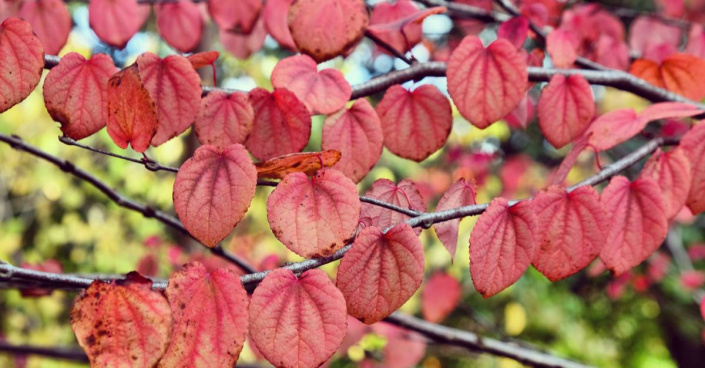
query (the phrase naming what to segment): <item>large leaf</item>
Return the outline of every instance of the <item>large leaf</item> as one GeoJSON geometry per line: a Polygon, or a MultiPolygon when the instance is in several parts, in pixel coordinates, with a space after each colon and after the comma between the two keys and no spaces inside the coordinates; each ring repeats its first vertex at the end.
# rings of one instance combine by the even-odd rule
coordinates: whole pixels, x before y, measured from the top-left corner
{"type": "Polygon", "coordinates": [[[368,14],[363,0],[296,0],[289,9],[289,27],[293,39],[300,52],[308,55],[318,62],[322,62],[347,53],[362,39],[364,30],[368,24],[368,14]]]}
{"type": "Polygon", "coordinates": [[[247,59],[253,54],[261,49],[267,35],[267,31],[264,25],[264,22],[260,17],[251,33],[246,35],[234,32],[220,30],[219,37],[224,48],[234,56],[241,59],[247,59]]]}
{"type": "MultiPolygon", "coordinates": [[[[409,0],[397,0],[394,4],[387,2],[381,2],[376,4],[372,11],[369,22],[371,27],[394,22],[416,14],[420,10],[409,0]]],[[[374,33],[377,37],[401,53],[405,53],[422,40],[422,31],[420,22],[409,22],[408,24],[401,26],[399,31],[374,33]]],[[[384,52],[389,53],[387,50],[380,48],[384,52]]]]}
{"type": "Polygon", "coordinates": [[[677,147],[674,149],[664,153],[659,147],[645,165],[641,175],[655,179],[659,186],[664,197],[666,208],[666,217],[670,219],[676,216],[684,206],[687,200],[691,185],[692,178],[690,161],[682,148],[677,147]]]}
{"type": "MultiPolygon", "coordinates": [[[[377,179],[368,190],[365,195],[368,197],[375,199],[404,208],[424,212],[426,211],[426,204],[414,182],[409,179],[404,179],[397,184],[387,179],[377,179]]],[[[383,229],[409,219],[410,216],[372,204],[363,203],[360,219],[368,225],[376,226],[383,229]]],[[[421,228],[414,228],[417,235],[421,234],[421,228]]]]}
{"type": "Polygon", "coordinates": [[[56,55],[66,43],[72,27],[71,16],[65,3],[61,0],[26,0],[22,2],[19,11],[18,16],[30,23],[34,32],[40,40],[46,53],[56,55]]]}
{"type": "Polygon", "coordinates": [[[622,274],[647,259],[661,244],[665,238],[668,230],[665,202],[658,184],[654,179],[643,177],[631,182],[623,176],[615,176],[601,194],[601,199],[609,220],[607,241],[600,254],[600,258],[608,269],[616,275],[622,274]]]}
{"type": "Polygon", "coordinates": [[[524,200],[510,207],[506,199],[499,197],[491,201],[488,208],[477,220],[470,237],[470,271],[475,288],[485,298],[495,295],[517,281],[529,266],[538,249],[537,234],[537,220],[530,201],[524,200]]]}
{"type": "Polygon", "coordinates": [[[290,173],[300,172],[310,176],[315,174],[315,172],[325,167],[331,167],[339,161],[341,156],[340,152],[333,150],[326,150],[322,152],[307,152],[290,154],[278,157],[265,161],[256,164],[258,178],[263,178],[282,179],[290,173]]]}
{"type": "Polygon", "coordinates": [[[207,145],[198,148],[192,157],[183,164],[176,176],[173,193],[174,209],[190,234],[211,248],[226,237],[244,216],[255,193],[257,176],[255,167],[243,146],[238,143],[221,148],[207,145]]]}
{"type": "Polygon", "coordinates": [[[31,25],[25,21],[15,17],[9,17],[0,24],[0,72],[0,114],[25,99],[39,83],[44,65],[43,50],[41,42],[32,31],[31,25]]]}
{"type": "Polygon", "coordinates": [[[98,368],[124,367],[129,368],[150,368],[155,366],[167,348],[171,335],[172,314],[167,300],[161,292],[152,290],[152,282],[134,272],[127,275],[126,280],[107,283],[97,280],[77,297],[71,311],[71,325],[79,344],[87,354],[91,367],[98,368]]]}
{"type": "MultiPolygon", "coordinates": [[[[452,185],[443,195],[439,201],[435,211],[442,211],[464,206],[476,204],[476,193],[474,183],[468,182],[462,177],[452,185]]],[[[434,228],[439,239],[451,255],[451,259],[455,257],[458,239],[458,229],[461,219],[455,219],[434,224],[434,228]]]]}
{"type": "Polygon", "coordinates": [[[552,281],[560,280],[576,273],[586,267],[597,257],[606,241],[606,230],[608,226],[608,220],[601,203],[599,193],[590,186],[582,186],[569,193],[561,186],[553,185],[538,194],[533,201],[534,212],[538,222],[537,240],[539,248],[532,261],[533,266],[552,281]]]}
{"type": "Polygon", "coordinates": [[[106,125],[107,117],[107,93],[108,81],[117,71],[112,59],[106,54],[94,54],[89,61],[80,54],[72,52],[61,58],[59,64],[50,70],[44,82],[43,93],[45,103],[47,110],[53,119],[61,124],[63,134],[73,139],[78,140],[94,134],[106,125]]]}
{"type": "Polygon", "coordinates": [[[158,124],[156,105],[143,83],[136,63],[117,73],[109,79],[107,93],[107,105],[108,113],[107,130],[114,143],[124,149],[130,144],[135,151],[144,152],[149,146],[157,130],[158,124]]]}
{"type": "Polygon", "coordinates": [[[263,2],[262,0],[208,0],[208,10],[215,23],[218,25],[221,30],[235,33],[250,34],[253,29],[261,11],[263,2]]]}
{"type": "Polygon", "coordinates": [[[292,368],[318,367],[330,358],[343,341],[347,326],[345,301],[341,293],[323,271],[315,269],[304,272],[298,278],[288,269],[277,269],[265,277],[261,284],[255,290],[250,301],[250,330],[253,342],[262,355],[271,363],[277,367],[292,368]]]}
{"type": "Polygon", "coordinates": [[[288,15],[289,9],[294,0],[267,0],[264,6],[264,9],[262,15],[267,32],[276,40],[279,45],[295,52],[296,46],[290,32],[288,24],[288,15]]]}
{"type": "Polygon", "coordinates": [[[419,162],[425,159],[444,145],[451,131],[453,118],[450,102],[434,85],[426,84],[417,88],[412,92],[407,90],[400,85],[394,85],[388,89],[377,107],[377,112],[381,120],[384,137],[384,145],[392,152],[399,156],[419,162]]]}
{"type": "Polygon", "coordinates": [[[148,52],[140,55],[136,62],[139,68],[139,72],[145,87],[156,104],[158,120],[158,126],[156,134],[151,142],[153,146],[158,146],[185,131],[195,120],[199,111],[201,98],[201,89],[200,78],[193,68],[191,64],[185,57],[177,55],[170,55],[163,59],[159,58],[156,54],[148,52]]]}
{"type": "Polygon", "coordinates": [[[341,159],[334,167],[341,171],[355,182],[359,182],[370,172],[381,156],[383,144],[383,134],[380,120],[375,110],[366,99],[357,99],[349,109],[343,109],[326,117],[322,131],[321,146],[324,150],[334,149],[341,153],[341,159]]]}
{"type": "Polygon", "coordinates": [[[109,45],[120,49],[124,48],[127,43],[143,25],[149,16],[150,8],[149,4],[142,4],[135,0],[92,0],[88,2],[89,19],[90,27],[102,41],[109,45]]]}
{"type": "Polygon", "coordinates": [[[692,128],[684,135],[680,145],[684,151],[686,156],[690,162],[692,177],[691,185],[687,201],[687,205],[694,214],[698,214],[705,211],[705,143],[705,122],[701,121],[692,128]]]}
{"type": "Polygon", "coordinates": [[[441,323],[450,313],[456,309],[461,298],[461,286],[457,279],[446,273],[439,272],[430,277],[424,285],[421,296],[421,306],[423,317],[428,321],[434,323],[441,323]]]}
{"type": "Polygon", "coordinates": [[[705,98],[705,81],[701,77],[705,72],[705,60],[688,54],[683,54],[677,53],[667,57],[659,64],[654,61],[645,59],[638,59],[631,65],[630,72],[635,75],[658,87],[664,88],[690,99],[698,101],[705,98]]]}
{"type": "Polygon", "coordinates": [[[194,368],[231,368],[235,365],[246,339],[248,328],[248,296],[241,283],[237,273],[227,268],[221,268],[209,273],[201,263],[194,262],[185,265],[183,269],[171,275],[165,292],[170,305],[173,317],[173,330],[170,344],[158,367],[168,368],[185,367],[194,368]]]}
{"type": "Polygon", "coordinates": [[[274,235],[292,251],[306,258],[326,256],[343,247],[348,239],[352,237],[358,222],[360,211],[360,202],[355,184],[340,171],[333,169],[321,169],[310,180],[304,173],[298,172],[287,175],[269,196],[267,203],[267,217],[274,235]]]}
{"type": "Polygon", "coordinates": [[[194,129],[199,141],[203,144],[208,144],[221,147],[236,143],[244,144],[253,127],[254,121],[254,111],[249,102],[247,95],[241,92],[234,92],[230,94],[220,91],[212,91],[206,96],[202,98],[199,113],[194,124],[194,129]]]}
{"type": "Polygon", "coordinates": [[[330,114],[343,108],[351,96],[352,88],[341,72],[335,69],[324,69],[319,72],[315,61],[306,55],[296,55],[280,60],[272,71],[271,81],[274,88],[286,88],[295,94],[307,107],[313,115],[330,114]]]}
{"type": "Polygon", "coordinates": [[[571,68],[578,56],[578,41],[575,35],[567,29],[560,28],[551,32],[546,38],[547,50],[551,58],[553,65],[558,68],[571,68]]]}
{"type": "Polygon", "coordinates": [[[159,33],[163,39],[177,50],[181,52],[191,52],[197,47],[201,39],[204,24],[201,12],[197,5],[190,0],[179,0],[174,2],[167,2],[156,4],[154,6],[159,33]]]}
{"type": "Polygon", "coordinates": [[[284,88],[277,88],[271,93],[262,88],[256,88],[249,92],[248,96],[255,113],[255,117],[253,129],[245,143],[251,154],[259,160],[265,160],[291,153],[300,152],[308,143],[311,131],[311,117],[305,105],[291,92],[284,88]]]}
{"type": "Polygon", "coordinates": [[[557,73],[542,91],[538,104],[538,116],[539,126],[547,141],[557,148],[561,148],[580,136],[588,128],[595,112],[595,103],[590,86],[583,76],[577,74],[566,77],[557,73]]]}
{"type": "Polygon", "coordinates": [[[399,224],[384,234],[380,228],[373,226],[366,227],[357,236],[352,246],[342,259],[337,274],[337,286],[345,297],[349,314],[367,324],[373,324],[388,316],[412,297],[423,281],[424,267],[424,259],[423,246],[419,239],[408,224],[399,224]]]}
{"type": "Polygon", "coordinates": [[[510,113],[519,103],[527,90],[528,78],[526,58],[508,41],[504,39],[498,39],[487,48],[483,47],[482,42],[477,36],[467,36],[453,52],[447,64],[448,88],[449,93],[462,115],[477,127],[483,129],[510,113]]]}

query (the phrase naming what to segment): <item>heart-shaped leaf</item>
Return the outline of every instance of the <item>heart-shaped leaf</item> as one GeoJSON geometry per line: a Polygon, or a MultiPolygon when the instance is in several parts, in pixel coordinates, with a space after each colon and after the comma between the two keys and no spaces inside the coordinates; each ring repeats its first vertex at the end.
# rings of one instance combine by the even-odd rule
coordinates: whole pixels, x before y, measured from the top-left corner
{"type": "MultiPolygon", "coordinates": [[[[426,204],[415,183],[408,179],[404,179],[397,184],[387,179],[377,179],[365,194],[368,197],[401,207],[418,211],[426,212],[426,204]]],[[[410,216],[388,209],[375,205],[363,203],[360,219],[365,222],[367,226],[375,226],[383,229],[404,221],[410,218],[410,216]]],[[[414,228],[417,235],[421,234],[421,228],[414,228]]]]}
{"type": "Polygon", "coordinates": [[[154,6],[159,33],[163,39],[177,50],[181,52],[191,52],[197,47],[201,39],[204,24],[201,12],[197,5],[190,0],[178,0],[174,2],[166,2],[155,4],[154,6]]]}
{"type": "Polygon", "coordinates": [[[561,148],[582,135],[589,126],[595,112],[595,103],[589,83],[580,75],[572,75],[567,78],[557,73],[542,91],[538,104],[538,116],[539,126],[547,141],[557,148],[561,148]]]}
{"type": "Polygon", "coordinates": [[[659,186],[664,197],[666,208],[666,217],[670,219],[676,216],[686,203],[690,189],[692,179],[690,162],[687,157],[682,148],[678,147],[670,151],[664,153],[659,147],[647,162],[642,171],[641,175],[655,179],[659,186]]]}
{"type": "Polygon", "coordinates": [[[288,17],[289,9],[294,0],[267,0],[264,6],[264,9],[262,15],[267,32],[276,40],[279,45],[292,51],[296,51],[296,46],[290,32],[288,24],[288,17]]]}
{"type": "Polygon", "coordinates": [[[127,43],[145,23],[150,13],[150,8],[149,4],[143,4],[133,0],[92,0],[88,2],[89,21],[90,27],[102,41],[109,45],[120,49],[124,48],[127,43]]]}
{"type": "Polygon", "coordinates": [[[30,23],[34,32],[42,43],[45,52],[56,56],[66,43],[72,27],[72,23],[71,16],[65,3],[61,0],[26,0],[22,2],[19,11],[18,16],[30,23]]]}
{"type": "Polygon", "coordinates": [[[124,149],[130,144],[135,151],[140,152],[146,151],[157,131],[158,123],[156,105],[143,83],[136,63],[117,73],[109,79],[107,93],[107,105],[108,113],[107,130],[114,143],[124,149]]]}
{"type": "MultiPolygon", "coordinates": [[[[443,195],[439,201],[435,211],[442,211],[464,206],[476,204],[476,193],[474,183],[468,182],[462,177],[452,185],[443,195]]],[[[451,259],[455,257],[458,239],[458,229],[461,219],[454,219],[435,224],[434,228],[439,239],[451,255],[451,259]]]]}
{"type": "Polygon", "coordinates": [[[692,178],[691,185],[687,201],[687,205],[693,213],[697,215],[705,210],[705,145],[702,143],[705,142],[705,122],[701,121],[683,136],[680,146],[683,150],[691,165],[691,170],[692,178]]]}
{"type": "Polygon", "coordinates": [[[212,91],[206,96],[202,98],[199,113],[194,124],[195,133],[202,144],[208,144],[221,147],[236,143],[244,144],[253,127],[254,121],[254,111],[249,102],[247,95],[241,92],[235,92],[228,94],[221,91],[212,91]]]}
{"type": "Polygon", "coordinates": [[[0,92],[0,114],[24,100],[34,89],[40,81],[44,64],[43,50],[41,42],[33,32],[30,23],[15,17],[11,17],[4,20],[0,26],[0,75],[0,79],[4,82],[0,92]]]}

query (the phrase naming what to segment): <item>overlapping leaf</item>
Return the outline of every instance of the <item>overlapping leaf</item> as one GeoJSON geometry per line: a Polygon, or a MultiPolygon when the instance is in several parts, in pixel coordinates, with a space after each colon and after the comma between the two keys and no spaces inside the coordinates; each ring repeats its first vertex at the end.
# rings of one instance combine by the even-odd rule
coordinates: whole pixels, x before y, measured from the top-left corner
{"type": "Polygon", "coordinates": [[[65,3],[61,0],[24,0],[21,5],[18,14],[19,17],[30,23],[34,32],[41,41],[46,53],[56,55],[62,48],[65,45],[72,27],[71,16],[65,3]]]}
{"type": "Polygon", "coordinates": [[[654,61],[645,59],[638,59],[631,65],[630,72],[636,76],[658,87],[664,88],[690,99],[698,101],[705,97],[705,82],[701,77],[705,72],[705,60],[688,54],[675,53],[665,58],[660,64],[654,61]]]}
{"type": "Polygon", "coordinates": [[[234,92],[230,94],[220,91],[213,91],[201,99],[200,109],[194,124],[195,133],[202,144],[208,144],[221,147],[236,143],[244,144],[253,127],[254,121],[254,111],[249,102],[247,95],[241,92],[234,92]]]}
{"type": "MultiPolygon", "coordinates": [[[[464,206],[476,204],[476,194],[473,182],[467,182],[463,177],[452,185],[443,195],[439,201],[435,211],[442,211],[464,206]]],[[[434,224],[434,228],[439,239],[451,255],[451,259],[455,257],[458,239],[458,229],[461,219],[455,219],[434,224]]]]}
{"type": "Polygon", "coordinates": [[[705,143],[705,124],[702,120],[683,136],[680,146],[683,150],[691,165],[691,172],[692,178],[690,190],[688,195],[687,204],[693,214],[698,214],[705,211],[705,143]]]}
{"type": "Polygon", "coordinates": [[[527,18],[523,16],[517,16],[501,23],[500,22],[497,33],[498,38],[502,38],[506,39],[516,47],[520,49],[524,43],[528,35],[529,27],[529,22],[527,18]]]}
{"type": "Polygon", "coordinates": [[[680,42],[682,34],[682,30],[675,26],[663,22],[655,17],[639,16],[631,23],[629,35],[629,45],[632,50],[643,54],[651,47],[656,45],[665,44],[672,45],[677,47],[680,42]]]}
{"type": "Polygon", "coordinates": [[[44,100],[47,110],[53,119],[61,124],[63,134],[73,139],[78,140],[94,134],[106,125],[107,117],[107,93],[108,81],[117,71],[112,59],[106,54],[94,54],[89,61],[79,54],[72,52],[62,57],[58,65],[51,69],[45,80],[43,91],[44,100]]]}
{"type": "Polygon", "coordinates": [[[337,286],[345,297],[348,313],[367,324],[372,324],[381,320],[399,308],[414,294],[421,284],[424,272],[424,258],[423,247],[419,239],[408,224],[398,224],[385,233],[381,229],[375,226],[366,227],[358,234],[352,246],[342,259],[337,274],[337,286]]]}
{"type": "MultiPolygon", "coordinates": [[[[372,10],[369,23],[371,27],[377,25],[390,23],[399,20],[417,13],[419,9],[409,0],[399,0],[394,3],[384,2],[377,3],[372,10]]],[[[400,31],[388,32],[380,32],[375,34],[380,39],[400,52],[404,53],[422,40],[422,32],[421,25],[417,22],[412,22],[400,27],[400,31]]],[[[384,53],[388,51],[381,49],[384,53]]]]}
{"type": "Polygon", "coordinates": [[[682,149],[678,147],[670,151],[664,153],[659,147],[647,162],[642,171],[642,176],[654,178],[659,186],[664,197],[666,209],[666,217],[670,219],[676,216],[684,206],[687,200],[691,185],[692,178],[690,161],[682,149]]]}
{"type": "Polygon", "coordinates": [[[179,0],[174,2],[167,2],[156,4],[154,6],[159,33],[163,39],[177,50],[181,52],[191,52],[197,47],[201,39],[204,24],[200,10],[197,5],[190,0],[179,0]]]}
{"type": "Polygon", "coordinates": [[[456,278],[446,273],[436,273],[425,282],[421,297],[421,306],[423,318],[432,323],[440,323],[455,309],[460,301],[461,295],[461,289],[460,284],[456,278]]]}
{"type": "Polygon", "coordinates": [[[247,59],[254,53],[258,51],[262,48],[267,32],[264,26],[264,22],[260,19],[255,25],[255,26],[251,33],[246,35],[234,32],[222,30],[220,31],[219,36],[221,42],[226,50],[236,57],[242,59],[247,59]]]}
{"type": "MultiPolygon", "coordinates": [[[[397,184],[387,179],[377,179],[365,194],[368,197],[380,200],[400,207],[414,210],[424,212],[426,211],[426,204],[414,182],[408,179],[404,179],[397,184]]],[[[360,219],[368,225],[375,226],[383,229],[408,219],[411,217],[386,208],[366,203],[363,203],[360,219]]],[[[421,232],[420,227],[413,229],[418,236],[421,232]]]]}
{"type": "Polygon", "coordinates": [[[290,32],[288,24],[288,17],[289,9],[294,0],[270,0],[266,1],[262,15],[267,32],[276,40],[279,45],[295,52],[296,46],[290,32]]]}
{"type": "Polygon", "coordinates": [[[148,4],[142,4],[134,0],[90,0],[88,4],[89,19],[90,27],[102,41],[111,46],[122,49],[128,42],[144,24],[148,17],[150,12],[150,8],[148,4]]]}
{"type": "Polygon", "coordinates": [[[16,17],[11,17],[4,20],[0,25],[0,74],[0,114],[25,99],[39,83],[44,65],[43,50],[40,40],[35,36],[29,23],[16,17]]]}
{"type": "Polygon", "coordinates": [[[250,330],[253,342],[262,355],[276,367],[293,368],[319,367],[332,356],[345,337],[347,323],[345,301],[342,294],[321,270],[313,269],[305,272],[298,278],[288,269],[277,269],[268,275],[255,290],[251,299],[249,312],[250,318],[250,330]]]}
{"type": "Polygon", "coordinates": [[[250,34],[254,28],[256,22],[262,9],[263,0],[208,0],[208,11],[214,21],[222,31],[226,31],[243,34],[250,34]]]}
{"type": "Polygon", "coordinates": [[[346,241],[352,236],[358,223],[360,211],[360,202],[355,184],[340,171],[333,169],[321,169],[310,180],[304,173],[298,172],[287,175],[269,196],[267,203],[267,217],[274,235],[292,251],[306,258],[317,257],[329,255],[344,246],[346,241]]]}
{"type": "Polygon", "coordinates": [[[243,146],[238,143],[221,148],[207,145],[198,148],[193,157],[184,163],[177,174],[174,184],[173,198],[175,211],[191,235],[211,248],[226,237],[244,216],[255,193],[257,176],[255,167],[243,146]]]}
{"type": "Polygon", "coordinates": [[[589,83],[580,75],[573,75],[566,77],[557,73],[542,91],[538,104],[538,116],[539,126],[547,141],[557,148],[561,148],[580,136],[588,128],[595,112],[595,103],[589,83]]]}
{"type": "Polygon", "coordinates": [[[308,152],[291,154],[278,157],[262,162],[256,164],[258,178],[283,179],[286,175],[296,172],[300,172],[310,176],[320,169],[334,166],[341,159],[341,152],[334,150],[326,150],[322,152],[308,152]]]}
{"type": "Polygon", "coordinates": [[[117,73],[109,79],[107,93],[107,105],[108,113],[107,130],[114,143],[124,149],[130,144],[135,151],[140,152],[146,151],[157,131],[158,123],[156,106],[150,94],[143,84],[137,64],[136,63],[117,73]]]}

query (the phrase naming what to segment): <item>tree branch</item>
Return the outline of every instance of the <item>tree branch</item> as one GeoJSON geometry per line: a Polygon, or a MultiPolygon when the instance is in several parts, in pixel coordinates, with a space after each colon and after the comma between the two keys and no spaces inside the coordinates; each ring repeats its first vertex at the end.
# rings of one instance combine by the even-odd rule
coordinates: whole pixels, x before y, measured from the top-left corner
{"type": "Polygon", "coordinates": [[[28,345],[15,345],[0,341],[0,353],[6,353],[23,356],[30,355],[36,355],[83,363],[88,363],[89,361],[82,349],[58,347],[43,347],[28,345]]]}
{"type": "Polygon", "coordinates": [[[404,54],[380,38],[372,32],[368,30],[365,30],[364,35],[371,40],[376,44],[391,53],[391,54],[405,62],[409,67],[414,62],[404,54]]]}

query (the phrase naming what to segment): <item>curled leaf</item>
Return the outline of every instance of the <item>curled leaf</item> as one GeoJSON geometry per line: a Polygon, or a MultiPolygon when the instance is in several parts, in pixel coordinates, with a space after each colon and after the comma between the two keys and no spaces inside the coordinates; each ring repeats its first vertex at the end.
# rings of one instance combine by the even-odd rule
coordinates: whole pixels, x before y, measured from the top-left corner
{"type": "Polygon", "coordinates": [[[218,58],[220,53],[217,51],[206,51],[204,52],[200,52],[192,54],[186,57],[191,64],[194,69],[196,69],[207,66],[211,65],[212,66],[218,58]]]}
{"type": "Polygon", "coordinates": [[[314,174],[318,170],[325,168],[334,166],[340,159],[341,155],[339,151],[331,150],[326,150],[322,152],[313,152],[297,153],[281,156],[262,162],[256,164],[258,178],[263,179],[263,178],[282,179],[288,174],[296,172],[301,172],[309,176],[314,174]]]}
{"type": "Polygon", "coordinates": [[[111,46],[121,49],[125,47],[127,43],[145,23],[150,13],[150,8],[149,4],[142,4],[135,0],[92,0],[88,2],[89,21],[90,27],[102,41],[111,46]]]}
{"type": "Polygon", "coordinates": [[[199,140],[203,144],[208,144],[221,147],[236,143],[244,144],[253,127],[254,121],[254,111],[249,102],[247,95],[241,92],[234,92],[230,94],[220,91],[213,91],[202,98],[198,116],[195,121],[194,126],[195,132],[199,140]]]}
{"type": "Polygon", "coordinates": [[[156,132],[158,124],[156,106],[150,94],[143,84],[138,68],[136,63],[116,73],[109,79],[107,93],[107,105],[108,113],[107,130],[114,143],[124,149],[130,144],[135,151],[140,152],[146,151],[156,132]]]}
{"type": "MultiPolygon", "coordinates": [[[[368,197],[380,200],[400,207],[414,210],[424,212],[426,211],[426,204],[414,182],[408,179],[404,179],[397,184],[387,179],[377,179],[365,195],[368,197]]],[[[367,222],[366,225],[375,226],[381,228],[385,228],[407,220],[410,216],[385,208],[367,203],[363,203],[362,208],[361,220],[367,222]]],[[[417,235],[421,234],[421,228],[414,228],[417,235]]]]}
{"type": "MultiPolygon", "coordinates": [[[[476,204],[476,194],[473,182],[467,182],[463,177],[452,185],[443,195],[439,201],[435,211],[442,211],[464,206],[476,204]]],[[[451,259],[455,256],[458,239],[458,229],[461,219],[455,219],[434,224],[434,228],[439,239],[451,255],[451,259]]]]}
{"type": "Polygon", "coordinates": [[[664,197],[666,208],[666,217],[670,219],[676,216],[684,206],[687,200],[691,185],[691,166],[687,156],[682,148],[677,147],[674,149],[665,153],[659,148],[655,151],[644,167],[641,175],[653,178],[659,186],[664,197]]]}
{"type": "Polygon", "coordinates": [[[0,67],[0,79],[3,83],[0,89],[0,114],[24,100],[34,89],[40,81],[44,64],[44,56],[41,42],[33,32],[30,23],[15,17],[9,17],[0,24],[0,67]]]}
{"type": "Polygon", "coordinates": [[[538,104],[538,116],[539,126],[547,141],[557,148],[561,148],[582,135],[589,126],[595,112],[595,103],[589,83],[580,75],[573,75],[566,77],[557,73],[542,91],[538,104]]]}
{"type": "Polygon", "coordinates": [[[46,53],[54,55],[58,54],[66,43],[72,27],[71,16],[65,3],[61,0],[26,0],[21,3],[18,16],[30,23],[34,32],[41,42],[46,53]]]}

